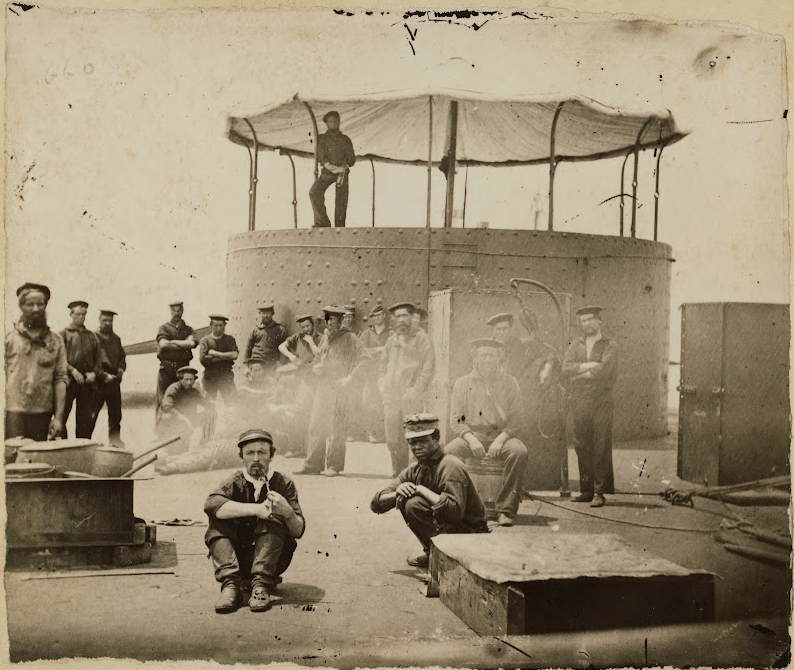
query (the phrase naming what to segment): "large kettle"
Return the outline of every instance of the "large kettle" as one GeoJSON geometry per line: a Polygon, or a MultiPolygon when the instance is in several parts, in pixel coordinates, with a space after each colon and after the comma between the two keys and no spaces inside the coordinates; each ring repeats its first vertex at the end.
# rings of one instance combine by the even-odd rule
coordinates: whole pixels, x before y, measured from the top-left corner
{"type": "Polygon", "coordinates": [[[177,441],[182,438],[178,435],[167,439],[157,444],[136,456],[130,451],[121,448],[110,446],[98,448],[94,453],[94,458],[90,473],[93,476],[111,478],[120,477],[133,469],[134,461],[177,441]]]}

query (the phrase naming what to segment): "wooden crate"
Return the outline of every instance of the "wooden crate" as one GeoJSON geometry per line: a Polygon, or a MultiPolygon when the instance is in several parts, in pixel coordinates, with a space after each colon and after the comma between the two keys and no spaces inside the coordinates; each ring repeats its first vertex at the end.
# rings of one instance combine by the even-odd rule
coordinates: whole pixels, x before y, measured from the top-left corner
{"type": "Polygon", "coordinates": [[[616,535],[558,534],[516,528],[507,533],[468,535],[442,535],[433,539],[430,564],[431,578],[430,592],[437,592],[442,602],[477,633],[492,635],[508,635],[692,623],[714,620],[714,576],[708,572],[688,570],[671,562],[634,549],[616,535]]]}

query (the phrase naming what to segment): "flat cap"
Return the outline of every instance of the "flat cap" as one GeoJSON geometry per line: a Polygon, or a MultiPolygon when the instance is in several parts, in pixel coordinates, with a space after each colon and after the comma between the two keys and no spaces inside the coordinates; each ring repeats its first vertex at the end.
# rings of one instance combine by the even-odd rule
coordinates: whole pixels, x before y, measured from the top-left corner
{"type": "Polygon", "coordinates": [[[591,305],[589,306],[585,306],[576,310],[575,315],[579,316],[591,314],[598,317],[604,309],[603,307],[595,305],[591,305]]]}
{"type": "Polygon", "coordinates": [[[215,313],[216,314],[211,314],[210,313],[209,318],[212,322],[213,320],[218,321],[228,322],[230,320],[224,315],[223,315],[215,313]]]}
{"type": "Polygon", "coordinates": [[[248,442],[262,440],[266,441],[273,445],[273,439],[270,433],[263,429],[258,429],[249,429],[240,434],[238,439],[237,446],[241,447],[248,442]]]}
{"type": "Polygon", "coordinates": [[[340,118],[340,114],[336,111],[332,110],[328,112],[322,117],[322,120],[326,123],[329,118],[334,117],[338,119],[340,118]]]}
{"type": "Polygon", "coordinates": [[[414,305],[414,313],[420,315],[420,317],[426,317],[428,313],[427,312],[424,308],[419,305],[414,305]]]}
{"type": "Polygon", "coordinates": [[[405,416],[403,421],[404,435],[406,439],[416,438],[432,434],[439,426],[439,420],[436,415],[428,413],[420,413],[411,415],[405,416]]]}
{"type": "Polygon", "coordinates": [[[295,319],[296,323],[299,323],[305,321],[314,321],[314,316],[310,314],[305,314],[300,316],[295,319]]]}
{"type": "Polygon", "coordinates": [[[169,307],[178,306],[183,306],[184,304],[182,300],[174,299],[168,303],[169,307]]]}
{"type": "Polygon", "coordinates": [[[262,300],[257,303],[257,309],[261,311],[264,310],[269,310],[274,311],[274,304],[272,301],[262,300]]]}
{"type": "Polygon", "coordinates": [[[412,314],[416,312],[416,307],[413,303],[407,302],[398,302],[389,307],[388,310],[392,313],[399,309],[406,309],[412,314]]]}
{"type": "Polygon", "coordinates": [[[85,307],[83,308],[88,308],[89,304],[86,301],[82,300],[76,300],[71,302],[66,306],[70,309],[72,309],[78,306],[85,307]]]}
{"type": "Polygon", "coordinates": [[[198,373],[196,369],[192,367],[188,366],[183,366],[177,370],[177,375],[181,376],[181,375],[190,373],[194,375],[197,375],[198,373]]]}
{"type": "Polygon", "coordinates": [[[514,314],[510,313],[499,313],[489,318],[486,322],[488,326],[494,326],[499,323],[506,321],[510,321],[512,323],[514,319],[514,314]]]}
{"type": "Polygon", "coordinates": [[[492,338],[478,338],[471,341],[471,346],[474,348],[483,348],[487,347],[491,348],[500,349],[500,350],[504,348],[504,344],[500,341],[492,338]]]}
{"type": "Polygon", "coordinates": [[[326,316],[340,316],[340,317],[345,315],[345,309],[341,307],[333,305],[329,305],[322,308],[322,310],[326,316]]]}
{"type": "Polygon", "coordinates": [[[116,316],[117,312],[107,309],[100,309],[99,311],[101,316],[116,316]]]}
{"type": "Polygon", "coordinates": [[[370,316],[373,316],[382,313],[386,312],[385,311],[382,305],[376,305],[376,306],[372,308],[370,312],[370,316]]]}
{"type": "Polygon", "coordinates": [[[19,297],[24,291],[33,290],[38,291],[44,294],[46,300],[49,301],[51,296],[50,289],[46,285],[28,282],[27,282],[16,290],[16,295],[19,297]]]}

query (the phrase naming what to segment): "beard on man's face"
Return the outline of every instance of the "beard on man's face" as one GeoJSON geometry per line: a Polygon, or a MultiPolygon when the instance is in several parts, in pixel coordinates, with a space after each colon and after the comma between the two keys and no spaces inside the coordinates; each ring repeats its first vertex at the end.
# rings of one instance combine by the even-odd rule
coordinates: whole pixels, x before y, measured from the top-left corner
{"type": "Polygon", "coordinates": [[[27,314],[23,313],[21,319],[24,324],[29,327],[36,328],[44,327],[47,322],[47,316],[45,310],[40,312],[30,313],[27,314]]]}

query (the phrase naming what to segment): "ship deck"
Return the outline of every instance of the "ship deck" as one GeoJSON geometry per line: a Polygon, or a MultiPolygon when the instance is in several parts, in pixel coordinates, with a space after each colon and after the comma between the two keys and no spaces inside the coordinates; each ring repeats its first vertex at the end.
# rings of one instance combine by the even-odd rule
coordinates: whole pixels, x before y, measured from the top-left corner
{"type": "MultiPolygon", "coordinates": [[[[607,507],[596,510],[561,499],[554,493],[522,501],[516,526],[539,534],[615,532],[636,547],[689,568],[716,573],[716,624],[500,638],[475,634],[437,599],[425,598],[419,572],[405,565],[404,557],[418,553],[419,546],[396,512],[377,517],[368,510],[372,494],[386,483],[389,461],[385,445],[349,443],[347,475],[337,478],[295,476],[308,525],[281,589],[282,600],[266,613],[252,613],[245,607],[230,615],[215,615],[212,605],[218,593],[203,541],[204,526],[159,526],[154,563],[136,567],[172,570],[170,574],[69,578],[67,571],[50,580],[25,572],[5,573],[11,660],[114,657],[142,660],[211,660],[226,664],[284,662],[327,667],[438,665],[464,667],[566,667],[648,665],[772,665],[788,647],[789,572],[728,553],[714,538],[725,509],[720,503],[697,499],[694,509],[668,506],[656,493],[675,484],[676,444],[674,433],[664,438],[617,444],[614,453],[617,495],[609,497],[607,507]]],[[[154,478],[136,483],[135,514],[149,521],[179,518],[205,522],[201,507],[207,494],[227,473],[217,471],[154,478]]],[[[765,528],[788,527],[785,508],[743,508],[741,513],[765,528]]],[[[132,409],[125,415],[128,424],[149,424],[149,411],[132,409]]],[[[275,468],[290,473],[301,466],[300,460],[275,457],[275,468]]],[[[571,477],[576,477],[575,456],[570,451],[571,477]]],[[[499,527],[494,533],[509,534],[515,529],[499,527]]]]}

